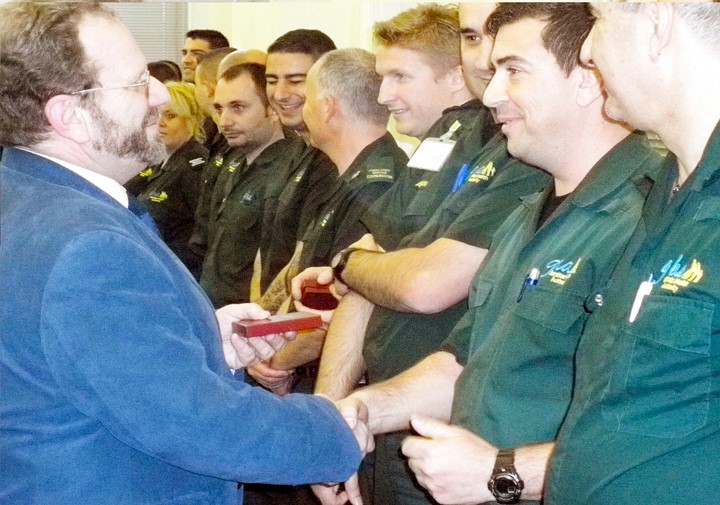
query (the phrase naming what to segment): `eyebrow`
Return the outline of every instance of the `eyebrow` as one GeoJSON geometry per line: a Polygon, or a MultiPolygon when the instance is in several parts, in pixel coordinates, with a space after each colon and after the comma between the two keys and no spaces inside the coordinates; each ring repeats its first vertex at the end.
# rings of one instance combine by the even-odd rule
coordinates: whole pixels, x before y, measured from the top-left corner
{"type": "Polygon", "coordinates": [[[519,56],[515,55],[510,55],[502,57],[496,60],[493,57],[493,65],[498,66],[503,65],[511,63],[517,63],[528,64],[529,61],[519,56]]]}
{"type": "Polygon", "coordinates": [[[294,74],[266,74],[266,78],[270,77],[275,78],[280,78],[291,79],[300,77],[304,78],[308,75],[305,73],[296,73],[294,74]]]}
{"type": "Polygon", "coordinates": [[[480,32],[472,28],[468,27],[464,28],[461,28],[460,33],[462,34],[460,35],[472,34],[476,34],[480,35],[480,32]]]}

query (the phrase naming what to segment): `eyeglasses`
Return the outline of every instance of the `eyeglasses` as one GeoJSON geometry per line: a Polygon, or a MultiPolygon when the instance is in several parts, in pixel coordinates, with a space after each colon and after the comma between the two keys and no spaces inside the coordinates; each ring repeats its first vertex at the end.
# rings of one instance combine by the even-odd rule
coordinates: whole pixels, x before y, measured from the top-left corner
{"type": "Polygon", "coordinates": [[[149,70],[146,70],[143,75],[140,81],[127,85],[108,87],[99,87],[80,90],[69,94],[72,95],[78,95],[101,90],[113,90],[117,89],[138,88],[144,88],[145,94],[148,94],[150,75],[149,70]]]}

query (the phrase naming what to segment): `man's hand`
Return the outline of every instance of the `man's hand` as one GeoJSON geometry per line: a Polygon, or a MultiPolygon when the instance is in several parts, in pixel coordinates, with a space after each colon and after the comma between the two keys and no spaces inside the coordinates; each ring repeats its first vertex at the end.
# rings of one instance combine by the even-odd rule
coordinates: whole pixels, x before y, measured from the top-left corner
{"type": "Polygon", "coordinates": [[[374,442],[374,438],[368,427],[369,416],[369,412],[366,404],[357,398],[351,397],[346,398],[335,402],[336,407],[347,423],[350,428],[353,432],[364,455],[373,451],[375,447],[374,442]]]}
{"type": "Polygon", "coordinates": [[[247,367],[264,360],[269,360],[278,351],[284,347],[288,340],[293,340],[296,336],[296,332],[288,332],[281,334],[274,334],[261,337],[245,338],[240,336],[233,332],[232,323],[241,319],[265,319],[270,317],[270,312],[263,310],[258,304],[233,304],[221,308],[216,311],[216,316],[220,331],[225,359],[229,367],[234,370],[247,367]]]}
{"type": "Polygon", "coordinates": [[[261,361],[252,366],[247,369],[248,374],[257,382],[261,385],[279,396],[285,396],[291,392],[294,380],[294,375],[292,370],[278,370],[273,368],[266,363],[261,361]]]}
{"type": "Polygon", "coordinates": [[[342,505],[347,502],[349,502],[354,505],[362,505],[362,501],[359,487],[358,474],[356,473],[342,485],[338,484],[316,484],[311,486],[313,492],[322,505],[342,505]]]}
{"type": "Polygon", "coordinates": [[[314,281],[322,285],[327,285],[333,283],[331,290],[337,298],[341,298],[350,290],[347,286],[334,278],[332,267],[322,266],[324,267],[310,267],[301,272],[291,280],[292,290],[292,295],[295,300],[300,300],[302,296],[302,286],[305,281],[314,281]]]}
{"type": "Polygon", "coordinates": [[[407,437],[402,444],[402,451],[408,458],[409,466],[415,474],[417,480],[439,503],[460,505],[482,503],[495,500],[486,485],[491,475],[497,453],[497,449],[476,435],[465,429],[426,417],[412,416],[411,425],[420,436],[407,437]]]}

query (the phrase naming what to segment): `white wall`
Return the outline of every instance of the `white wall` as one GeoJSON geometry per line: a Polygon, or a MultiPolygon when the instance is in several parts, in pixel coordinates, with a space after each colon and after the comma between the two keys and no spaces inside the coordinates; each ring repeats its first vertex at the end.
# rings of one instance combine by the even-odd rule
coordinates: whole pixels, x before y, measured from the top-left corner
{"type": "MultiPolygon", "coordinates": [[[[188,3],[189,28],[211,28],[216,29],[227,35],[234,48],[257,48],[265,50],[277,37],[290,30],[299,28],[318,29],[328,34],[335,42],[338,47],[360,47],[371,50],[371,29],[375,21],[387,19],[408,8],[415,6],[418,2],[408,1],[385,2],[352,0],[300,1],[286,1],[273,2],[240,2],[236,3],[198,2],[188,3]]],[[[439,3],[450,3],[445,0],[439,3]]]]}

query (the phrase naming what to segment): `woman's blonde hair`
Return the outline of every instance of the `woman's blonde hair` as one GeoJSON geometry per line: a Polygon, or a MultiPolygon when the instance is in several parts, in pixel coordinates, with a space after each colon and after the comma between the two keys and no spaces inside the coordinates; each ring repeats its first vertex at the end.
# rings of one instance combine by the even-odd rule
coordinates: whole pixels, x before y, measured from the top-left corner
{"type": "Polygon", "coordinates": [[[182,82],[176,82],[172,81],[165,84],[171,99],[170,105],[176,113],[187,120],[189,129],[192,137],[202,143],[205,139],[205,133],[203,129],[203,124],[204,116],[195,98],[194,91],[194,87],[190,84],[182,82]]]}

